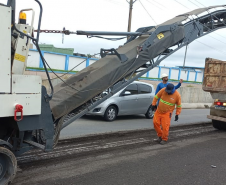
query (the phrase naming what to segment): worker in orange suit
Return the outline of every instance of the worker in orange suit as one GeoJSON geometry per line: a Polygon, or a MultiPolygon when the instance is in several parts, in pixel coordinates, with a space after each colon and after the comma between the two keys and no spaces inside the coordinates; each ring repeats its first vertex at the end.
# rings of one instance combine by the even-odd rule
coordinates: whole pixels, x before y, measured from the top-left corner
{"type": "Polygon", "coordinates": [[[155,96],[152,103],[152,111],[156,111],[153,120],[154,127],[157,133],[158,137],[158,138],[153,140],[156,142],[162,144],[166,144],[168,140],[169,130],[172,114],[174,110],[176,104],[176,110],[175,121],[178,121],[179,117],[178,117],[181,112],[181,97],[179,93],[175,88],[173,84],[169,83],[166,87],[166,88],[161,89],[155,96]],[[157,108],[156,104],[159,98],[160,99],[158,107],[157,108]]]}

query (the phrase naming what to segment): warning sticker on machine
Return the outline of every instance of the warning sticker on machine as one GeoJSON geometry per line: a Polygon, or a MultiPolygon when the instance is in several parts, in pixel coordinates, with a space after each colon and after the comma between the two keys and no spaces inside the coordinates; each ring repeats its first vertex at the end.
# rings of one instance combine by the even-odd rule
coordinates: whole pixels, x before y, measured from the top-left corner
{"type": "Polygon", "coordinates": [[[158,39],[161,39],[165,36],[161,33],[160,33],[157,35],[158,39]]]}
{"type": "Polygon", "coordinates": [[[26,58],[25,56],[21,55],[16,53],[14,59],[19,60],[17,61],[25,62],[26,58]]]}

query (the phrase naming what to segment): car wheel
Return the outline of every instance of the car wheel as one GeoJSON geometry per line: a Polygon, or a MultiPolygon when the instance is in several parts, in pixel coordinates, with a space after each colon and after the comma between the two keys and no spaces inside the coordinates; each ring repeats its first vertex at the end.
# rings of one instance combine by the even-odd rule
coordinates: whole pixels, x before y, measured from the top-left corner
{"type": "Polygon", "coordinates": [[[147,111],[145,115],[147,119],[152,119],[154,117],[154,113],[151,108],[151,106],[150,106],[147,111]]]}
{"type": "Polygon", "coordinates": [[[114,106],[109,106],[106,110],[104,115],[104,119],[107,121],[111,121],[115,120],[117,116],[117,112],[118,112],[116,107],[114,106]]]}

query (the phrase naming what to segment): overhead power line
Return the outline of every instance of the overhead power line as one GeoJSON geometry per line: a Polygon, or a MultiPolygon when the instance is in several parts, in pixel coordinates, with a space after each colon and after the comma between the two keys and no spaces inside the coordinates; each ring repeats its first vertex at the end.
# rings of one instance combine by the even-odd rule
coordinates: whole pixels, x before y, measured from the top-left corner
{"type": "Polygon", "coordinates": [[[157,23],[150,14],[144,6],[141,1],[142,0],[139,0],[140,3],[144,9],[150,17],[154,22],[157,26],[157,23]]]}
{"type": "Polygon", "coordinates": [[[165,10],[160,7],[158,6],[160,5],[157,5],[152,2],[148,0],[146,0],[146,1],[159,9],[163,10],[165,10]]]}
{"type": "Polygon", "coordinates": [[[210,35],[209,36],[218,41],[224,44],[226,44],[226,42],[224,42],[210,35]]]}
{"type": "Polygon", "coordinates": [[[151,0],[153,1],[160,5],[161,6],[167,8],[167,7],[155,0],[151,0]]]}
{"type": "Polygon", "coordinates": [[[206,46],[219,52],[225,55],[226,55],[226,52],[222,51],[223,50],[216,49],[216,48],[206,44],[197,40],[196,41],[206,46]]]}
{"type": "Polygon", "coordinates": [[[176,0],[173,0],[182,6],[190,10],[189,8],[176,0]]]}
{"type": "Polygon", "coordinates": [[[201,7],[195,4],[195,3],[190,0],[188,0],[188,1],[197,7],[199,8],[201,7]]]}
{"type": "Polygon", "coordinates": [[[106,1],[113,4],[120,6],[124,6],[125,8],[125,4],[121,3],[117,1],[111,0],[104,0],[106,1]]]}
{"type": "Polygon", "coordinates": [[[195,0],[196,2],[205,7],[206,7],[206,6],[199,2],[200,1],[195,0]]]}
{"type": "Polygon", "coordinates": [[[215,34],[222,37],[222,38],[226,39],[226,37],[222,35],[215,32],[214,34],[215,34]]]}

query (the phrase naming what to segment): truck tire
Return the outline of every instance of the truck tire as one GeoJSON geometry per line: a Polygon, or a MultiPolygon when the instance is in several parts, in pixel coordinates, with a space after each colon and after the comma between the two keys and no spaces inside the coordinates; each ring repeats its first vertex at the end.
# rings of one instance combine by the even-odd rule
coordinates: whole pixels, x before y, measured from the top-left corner
{"type": "Polygon", "coordinates": [[[213,127],[219,130],[226,130],[226,123],[221,121],[216,120],[212,120],[213,127]]]}

